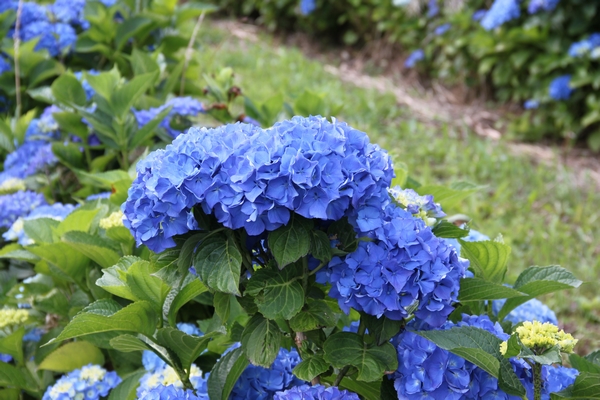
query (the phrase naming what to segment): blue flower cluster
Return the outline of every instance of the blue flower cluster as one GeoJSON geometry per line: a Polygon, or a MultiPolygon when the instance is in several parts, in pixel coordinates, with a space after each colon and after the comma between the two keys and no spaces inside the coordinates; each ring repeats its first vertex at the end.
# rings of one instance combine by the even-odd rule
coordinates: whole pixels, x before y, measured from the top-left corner
{"type": "Polygon", "coordinates": [[[109,394],[110,390],[114,388],[121,382],[121,378],[113,371],[109,372],[100,366],[90,364],[79,369],[73,371],[63,376],[53,385],[47,388],[43,396],[42,400],[70,400],[75,399],[98,400],[105,397],[109,394]]]}
{"type": "Polygon", "coordinates": [[[427,16],[428,18],[432,18],[438,15],[440,11],[439,7],[438,2],[437,0],[429,0],[427,6],[428,10],[427,12],[427,16]]]}
{"type": "Polygon", "coordinates": [[[447,23],[446,23],[439,26],[434,29],[434,34],[435,36],[439,36],[444,34],[451,28],[451,24],[447,23]]]}
{"type": "Polygon", "coordinates": [[[425,58],[425,54],[423,50],[422,49],[418,49],[414,51],[413,51],[406,60],[404,64],[406,68],[413,68],[416,64],[417,62],[421,61],[425,58]]]}
{"type": "MultiPolygon", "coordinates": [[[[183,385],[174,369],[161,361],[153,364],[144,364],[156,368],[145,373],[140,380],[140,385],[136,391],[137,398],[142,398],[149,393],[160,387],[168,386],[172,386],[176,388],[183,388],[183,385]]],[[[199,398],[208,400],[208,391],[206,379],[202,377],[202,371],[194,364],[192,364],[189,378],[199,398]]]]}
{"type": "Polygon", "coordinates": [[[488,31],[499,27],[507,22],[520,17],[520,7],[519,0],[495,0],[491,7],[481,19],[481,26],[488,31]]]}
{"type": "Polygon", "coordinates": [[[429,225],[431,225],[436,222],[436,219],[446,216],[439,203],[435,203],[432,195],[427,195],[421,196],[412,189],[402,189],[398,186],[397,186],[388,190],[393,200],[400,206],[415,216],[421,218],[429,225]]]}
{"type": "Polygon", "coordinates": [[[4,166],[5,170],[0,173],[0,184],[9,179],[23,179],[36,173],[41,171],[57,162],[56,158],[52,151],[51,144],[44,141],[27,141],[6,157],[4,166]]]}
{"type": "Polygon", "coordinates": [[[140,397],[137,398],[140,400],[204,400],[209,398],[205,393],[198,393],[198,395],[194,394],[193,390],[185,390],[181,388],[171,385],[166,386],[158,386],[152,389],[145,393],[140,397]]]}
{"type": "Polygon", "coordinates": [[[0,56],[0,75],[11,70],[12,70],[12,62],[5,57],[1,55],[0,56]]]}
{"type": "Polygon", "coordinates": [[[524,108],[528,110],[532,109],[536,109],[538,108],[540,104],[539,101],[532,99],[525,101],[524,106],[524,108]]]}
{"type": "Polygon", "coordinates": [[[472,20],[475,21],[480,21],[483,19],[487,12],[488,11],[484,9],[480,9],[480,10],[475,11],[472,16],[472,20]]]}
{"type": "Polygon", "coordinates": [[[456,301],[459,289],[459,281],[465,274],[469,262],[459,258],[455,249],[444,240],[436,237],[422,219],[416,218],[408,211],[391,202],[385,189],[380,197],[373,197],[366,205],[350,215],[349,220],[360,237],[369,237],[373,241],[361,241],[356,251],[342,258],[334,257],[326,269],[321,270],[317,275],[318,282],[331,282],[330,296],[337,299],[342,310],[349,312],[350,307],[378,317],[384,315],[391,319],[398,320],[405,318],[413,311],[418,319],[433,327],[442,326],[454,308],[451,304],[456,301]]]}
{"type": "Polygon", "coordinates": [[[316,8],[316,0],[300,0],[300,11],[302,15],[308,15],[312,13],[316,8]]]}
{"type": "Polygon", "coordinates": [[[138,245],[145,244],[156,253],[175,245],[172,237],[198,227],[190,209],[199,205],[205,213],[214,215],[221,224],[232,229],[244,228],[250,236],[255,236],[275,229],[289,222],[291,211],[310,219],[339,220],[352,208],[360,207],[371,197],[389,186],[393,175],[392,165],[387,153],[369,142],[367,135],[339,121],[329,122],[323,117],[295,117],[289,121],[279,122],[270,129],[264,130],[252,125],[237,123],[213,129],[190,129],[187,134],[179,136],[164,150],[155,151],[137,165],[138,175],[129,191],[127,200],[122,208],[126,217],[125,224],[132,232],[138,245]]]}
{"type": "Polygon", "coordinates": [[[26,234],[23,228],[23,222],[29,220],[41,218],[50,218],[59,221],[61,221],[75,209],[75,206],[68,204],[56,203],[52,205],[42,205],[36,208],[26,216],[19,218],[12,225],[9,230],[2,234],[3,238],[8,241],[12,241],[17,240],[19,244],[26,246],[34,243],[26,234]]]}
{"type": "MultiPolygon", "coordinates": [[[[555,313],[547,306],[537,299],[531,299],[512,310],[505,318],[515,324],[527,321],[532,321],[536,320],[543,323],[548,322],[558,326],[558,321],[555,313]]],[[[493,301],[492,306],[494,314],[498,314],[500,310],[506,301],[505,298],[501,300],[493,301]]]]}
{"type": "MultiPolygon", "coordinates": [[[[74,75],[81,83],[84,90],[85,91],[87,100],[90,101],[94,95],[95,91],[87,81],[83,75],[84,74],[80,71],[74,73],[74,75]]],[[[91,69],[93,70],[88,70],[84,72],[89,75],[98,75],[99,73],[98,71],[91,69]]]]}
{"type": "Polygon", "coordinates": [[[336,387],[327,387],[320,385],[311,386],[307,385],[300,386],[297,386],[285,391],[276,393],[272,400],[359,400],[359,396],[355,393],[340,389],[336,387]]]}
{"type": "Polygon", "coordinates": [[[26,131],[25,138],[26,140],[45,139],[57,139],[60,137],[59,126],[57,122],[53,117],[53,113],[62,111],[57,105],[52,105],[45,108],[40,117],[32,120],[28,126],[26,131]]]}
{"type": "Polygon", "coordinates": [[[549,94],[551,98],[558,101],[563,100],[568,100],[572,94],[573,90],[570,86],[571,75],[563,75],[556,78],[550,83],[549,90],[549,94]]]}
{"type": "Polygon", "coordinates": [[[18,191],[12,194],[0,196],[0,228],[10,228],[15,221],[20,217],[24,217],[26,216],[37,207],[47,204],[43,195],[32,191],[18,191]]]}
{"type": "Polygon", "coordinates": [[[252,365],[250,365],[246,368],[236,383],[230,395],[230,400],[255,400],[270,399],[276,393],[304,383],[293,375],[292,370],[301,360],[298,353],[295,349],[289,350],[281,348],[275,360],[269,369],[252,365]]]}
{"type": "Polygon", "coordinates": [[[600,48],[600,33],[592,33],[589,37],[585,39],[578,42],[573,43],[570,47],[568,52],[569,56],[576,58],[577,57],[581,57],[585,55],[591,55],[596,58],[597,58],[595,49],[600,48]]]}
{"type": "Polygon", "coordinates": [[[531,14],[535,14],[542,11],[551,11],[555,9],[558,4],[560,0],[530,0],[528,7],[528,12],[531,14]]]}
{"type": "Polygon", "coordinates": [[[162,106],[145,110],[133,111],[140,128],[146,125],[167,107],[171,106],[172,108],[168,115],[160,122],[159,126],[163,128],[174,138],[180,135],[182,132],[172,128],[171,123],[172,119],[177,115],[185,117],[193,117],[205,111],[202,103],[197,100],[190,97],[177,97],[169,100],[162,106]]]}

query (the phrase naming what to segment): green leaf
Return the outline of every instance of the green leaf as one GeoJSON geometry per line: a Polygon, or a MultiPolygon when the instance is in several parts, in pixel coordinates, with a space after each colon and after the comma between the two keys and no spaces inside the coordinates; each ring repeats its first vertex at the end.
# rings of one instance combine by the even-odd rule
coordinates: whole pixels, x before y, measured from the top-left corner
{"type": "Polygon", "coordinates": [[[38,367],[38,369],[55,371],[64,373],[69,372],[82,367],[88,364],[104,365],[104,357],[101,351],[90,343],[83,341],[69,342],[60,347],[47,356],[38,367]]]}
{"type": "Polygon", "coordinates": [[[479,328],[464,326],[466,327],[455,327],[448,330],[414,331],[415,333],[431,341],[441,348],[449,351],[469,361],[478,366],[493,376],[499,379],[499,385],[506,393],[518,396],[523,396],[525,391],[521,383],[515,374],[509,361],[503,357],[499,350],[502,340],[491,333],[479,328]]]}
{"type": "MultiPolygon", "coordinates": [[[[384,400],[380,393],[380,389],[381,385],[380,381],[370,382],[359,382],[355,380],[348,377],[344,377],[338,386],[340,389],[344,389],[358,394],[366,400],[384,400]]],[[[330,384],[332,386],[335,380],[335,374],[330,376],[321,376],[321,381],[330,384]]],[[[397,397],[393,399],[393,400],[397,400],[397,397]]]]}
{"type": "Polygon", "coordinates": [[[441,221],[432,228],[434,235],[440,238],[460,238],[468,236],[470,230],[460,228],[452,223],[445,220],[441,221]]]}
{"type": "Polygon", "coordinates": [[[130,137],[129,144],[129,148],[133,149],[142,144],[153,135],[155,134],[156,129],[161,122],[167,117],[172,108],[170,105],[158,113],[153,119],[148,122],[142,127],[136,130],[134,134],[130,137]]]}
{"type": "Polygon", "coordinates": [[[394,347],[390,342],[380,346],[365,343],[360,335],[349,332],[339,332],[329,337],[322,346],[325,353],[324,359],[333,366],[340,369],[350,365],[356,367],[358,371],[356,380],[367,382],[379,381],[386,371],[395,371],[398,367],[397,354],[394,347]]]}
{"type": "Polygon", "coordinates": [[[89,264],[89,259],[79,252],[72,250],[68,243],[55,243],[28,247],[28,251],[38,256],[49,264],[52,272],[58,275],[63,279],[68,279],[77,282],[81,280],[89,264]]]}
{"type": "Polygon", "coordinates": [[[75,113],[69,112],[57,112],[52,114],[53,118],[55,119],[59,126],[61,130],[67,133],[73,134],[77,136],[86,142],[88,137],[89,129],[83,122],[81,116],[75,113]]]}
{"type": "Polygon", "coordinates": [[[36,218],[38,219],[26,220],[24,221],[23,228],[25,232],[32,240],[38,244],[49,243],[53,243],[55,240],[55,236],[53,233],[55,229],[59,224],[59,222],[51,218],[36,218]]]}
{"type": "Polygon", "coordinates": [[[243,351],[253,365],[261,366],[265,368],[269,368],[277,356],[281,346],[282,334],[277,324],[273,321],[264,318],[260,315],[255,315],[247,324],[243,332],[241,342],[243,351]]]}
{"type": "Polygon", "coordinates": [[[208,380],[208,394],[210,399],[215,400],[227,400],[235,384],[249,363],[244,354],[242,348],[237,348],[221,357],[214,366],[211,371],[208,380]]]}
{"type": "Polygon", "coordinates": [[[80,150],[80,144],[69,142],[56,142],[52,144],[52,151],[59,161],[70,168],[83,168],[85,163],[84,160],[84,154],[80,150]]]}
{"type": "Polygon", "coordinates": [[[480,187],[464,182],[455,183],[451,188],[443,186],[428,185],[419,187],[414,190],[421,195],[433,195],[435,203],[440,203],[443,209],[450,209],[455,207],[463,200],[472,194],[478,191],[480,187]]]}
{"type": "Polygon", "coordinates": [[[361,321],[364,321],[365,325],[369,332],[369,334],[374,336],[378,345],[382,345],[387,342],[393,337],[398,334],[405,324],[404,321],[392,320],[384,316],[379,318],[363,313],[361,316],[361,321]]]}
{"type": "Polygon", "coordinates": [[[296,261],[309,253],[311,243],[310,228],[304,219],[293,214],[288,224],[268,233],[268,239],[269,247],[281,270],[287,265],[296,261]]]}
{"type": "Polygon", "coordinates": [[[188,370],[193,362],[207,347],[209,342],[212,338],[209,334],[202,337],[188,335],[177,329],[169,327],[158,329],[157,338],[159,343],[175,352],[181,362],[182,367],[186,370],[188,370]]]}
{"type": "Polygon", "coordinates": [[[294,112],[298,115],[307,117],[313,115],[320,115],[327,116],[325,109],[325,103],[323,97],[309,90],[305,90],[296,100],[294,104],[294,112]]]}
{"type": "Polygon", "coordinates": [[[114,246],[106,239],[80,231],[70,231],[63,235],[62,240],[73,249],[91,259],[103,268],[111,267],[119,261],[120,255],[114,250],[114,246]]]}
{"type": "Polygon", "coordinates": [[[285,268],[281,271],[276,271],[266,268],[260,269],[253,275],[249,281],[245,293],[256,297],[254,298],[259,310],[266,318],[273,319],[284,318],[282,319],[289,320],[301,310],[304,304],[304,291],[301,283],[303,276],[303,267],[300,263],[296,263],[285,268]]]}
{"type": "Polygon", "coordinates": [[[510,246],[494,241],[488,241],[468,242],[458,239],[461,246],[461,255],[464,255],[471,262],[470,266],[473,270],[475,277],[496,283],[502,283],[507,270],[507,266],[508,260],[511,250],[510,246]]]}
{"type": "Polygon", "coordinates": [[[318,230],[311,230],[311,243],[310,252],[313,257],[317,259],[323,263],[326,263],[330,261],[332,257],[332,253],[331,242],[329,238],[325,232],[318,230]]]}
{"type": "Polygon", "coordinates": [[[290,320],[291,329],[297,332],[304,332],[324,327],[332,327],[336,325],[338,318],[328,305],[326,301],[313,299],[309,298],[306,305],[302,311],[301,311],[290,320]]]}
{"type": "Polygon", "coordinates": [[[120,79],[120,74],[116,68],[110,71],[104,72],[94,75],[90,74],[86,74],[85,78],[88,83],[94,90],[96,94],[106,99],[110,99],[112,94],[119,83],[120,79]]]}
{"type": "Polygon", "coordinates": [[[64,66],[59,62],[53,59],[48,59],[39,63],[33,68],[29,74],[29,83],[28,87],[32,88],[36,86],[40,83],[47,79],[52,77],[61,75],[64,71],[64,66]]]}
{"type": "Polygon", "coordinates": [[[317,376],[329,370],[330,366],[324,359],[322,355],[315,355],[305,358],[298,364],[294,367],[293,372],[295,376],[302,380],[307,381],[311,381],[317,376]]]}
{"type": "Polygon", "coordinates": [[[358,246],[358,240],[356,234],[353,227],[349,223],[346,217],[334,222],[329,226],[328,231],[328,236],[336,239],[340,241],[340,245],[339,250],[350,253],[355,251],[358,246]]]}
{"type": "Polygon", "coordinates": [[[581,372],[577,377],[573,385],[570,386],[560,392],[551,394],[551,400],[566,398],[575,399],[600,399],[600,374],[588,372],[581,372]]]}
{"type": "Polygon", "coordinates": [[[230,311],[232,298],[235,296],[225,293],[219,292],[215,292],[213,300],[213,304],[215,309],[215,312],[223,322],[226,322],[229,318],[230,311]]]}
{"type": "Polygon", "coordinates": [[[131,57],[131,65],[135,75],[141,75],[146,73],[150,73],[158,71],[160,70],[158,63],[149,55],[145,52],[141,51],[134,47],[131,57]]]}
{"type": "Polygon", "coordinates": [[[171,326],[176,326],[176,322],[177,314],[180,308],[199,295],[207,291],[207,287],[198,279],[195,279],[181,289],[177,294],[173,300],[170,306],[168,314],[168,321],[171,326]]]}
{"type": "Polygon", "coordinates": [[[136,336],[129,334],[123,334],[110,339],[109,343],[111,347],[118,351],[123,352],[129,352],[151,350],[150,346],[136,336]]]}
{"type": "Polygon", "coordinates": [[[576,288],[580,286],[582,282],[575,277],[572,273],[559,266],[553,266],[543,267],[533,266],[524,270],[517,279],[514,285],[514,289],[527,294],[528,296],[512,298],[508,299],[503,306],[498,314],[498,319],[501,320],[505,318],[508,313],[521,304],[535,297],[545,294],[567,289],[576,288]]]}
{"type": "Polygon", "coordinates": [[[191,236],[186,240],[181,248],[180,254],[178,259],[177,264],[181,273],[185,273],[192,265],[195,250],[201,241],[205,236],[206,238],[207,233],[199,233],[191,236]]]}
{"type": "Polygon", "coordinates": [[[239,295],[239,283],[241,271],[242,256],[235,243],[232,237],[225,237],[221,235],[213,235],[200,243],[199,247],[196,253],[194,265],[198,274],[203,282],[210,288],[223,292],[239,295]]]}
{"type": "Polygon", "coordinates": [[[139,300],[132,292],[126,281],[126,275],[130,266],[137,262],[143,261],[141,258],[133,256],[125,256],[118,261],[115,265],[102,270],[103,276],[96,281],[96,285],[101,287],[110,293],[123,298],[134,301],[139,300]]]}
{"type": "Polygon", "coordinates": [[[132,294],[141,300],[145,300],[154,305],[156,311],[160,313],[165,299],[171,288],[160,278],[152,274],[156,272],[148,261],[137,261],[130,266],[127,272],[126,279],[127,285],[130,289],[132,294]]]}
{"type": "Polygon", "coordinates": [[[52,83],[51,88],[53,97],[60,103],[70,106],[70,107],[85,106],[87,99],[85,92],[80,82],[71,74],[63,74],[52,83]]]}
{"type": "Polygon", "coordinates": [[[585,356],[585,359],[597,365],[600,365],[600,350],[597,350],[585,356]]]}
{"type": "Polygon", "coordinates": [[[82,209],[78,209],[69,214],[64,220],[60,222],[55,231],[58,235],[62,235],[70,231],[76,231],[89,232],[89,231],[96,216],[100,210],[99,208],[90,210],[82,209]]]}
{"type": "Polygon", "coordinates": [[[466,301],[492,300],[524,296],[526,294],[502,285],[477,278],[465,278],[460,281],[459,301],[463,302],[466,301]]]}
{"type": "Polygon", "coordinates": [[[24,327],[20,327],[20,328],[11,333],[4,337],[0,338],[0,353],[5,354],[9,354],[14,358],[18,365],[23,364],[23,337],[25,333],[24,327]]]}
{"type": "Polygon", "coordinates": [[[4,362],[0,362],[0,387],[14,387],[18,388],[31,389],[31,386],[29,386],[26,378],[20,370],[13,366],[4,362]]]}
{"type": "Polygon", "coordinates": [[[131,108],[138,99],[152,86],[153,86],[158,76],[158,72],[148,73],[136,76],[121,87],[116,89],[111,95],[110,100],[111,106],[117,117],[122,118],[129,113],[131,108]]]}
{"type": "Polygon", "coordinates": [[[126,20],[122,23],[118,24],[115,39],[115,47],[117,51],[121,50],[121,49],[125,44],[128,40],[137,34],[147,29],[153,22],[152,20],[141,16],[136,16],[126,20]]]}
{"type": "Polygon", "coordinates": [[[108,400],[134,400],[137,398],[136,394],[136,390],[140,383],[141,378],[147,371],[137,371],[127,376],[123,380],[118,386],[111,390],[109,395],[108,400]]]}
{"type": "Polygon", "coordinates": [[[581,372],[587,372],[596,373],[600,374],[600,365],[593,362],[588,359],[573,353],[569,355],[569,361],[572,367],[576,369],[581,372]]]}
{"type": "Polygon", "coordinates": [[[77,337],[103,332],[120,331],[140,333],[148,336],[152,336],[156,328],[157,316],[151,304],[145,301],[140,301],[131,304],[128,306],[109,315],[106,315],[107,309],[103,308],[96,309],[93,304],[76,315],[55,340],[60,341],[77,337]]]}

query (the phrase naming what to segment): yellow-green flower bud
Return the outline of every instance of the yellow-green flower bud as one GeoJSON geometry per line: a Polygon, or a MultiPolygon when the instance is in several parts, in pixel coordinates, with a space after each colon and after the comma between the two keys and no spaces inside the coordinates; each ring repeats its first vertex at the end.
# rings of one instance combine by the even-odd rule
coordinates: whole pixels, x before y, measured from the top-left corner
{"type": "Polygon", "coordinates": [[[99,223],[100,227],[106,230],[115,227],[123,226],[123,219],[124,215],[122,211],[118,211],[114,212],[107,217],[100,220],[99,223]]]}
{"type": "Polygon", "coordinates": [[[503,341],[500,345],[500,353],[503,355],[505,355],[507,351],[508,341],[503,341]]]}
{"type": "Polygon", "coordinates": [[[8,327],[17,326],[22,324],[26,322],[29,317],[29,313],[27,310],[19,309],[11,309],[5,308],[7,309],[0,309],[0,329],[8,327]]]}
{"type": "Polygon", "coordinates": [[[0,184],[0,195],[11,194],[20,191],[26,190],[26,186],[23,180],[15,178],[11,178],[6,180],[0,184]]]}
{"type": "Polygon", "coordinates": [[[554,346],[559,346],[561,352],[571,353],[577,341],[572,335],[564,332],[563,330],[559,331],[558,327],[548,322],[544,323],[537,321],[531,322],[527,321],[517,328],[516,331],[522,344],[529,348],[543,351],[554,346]]]}

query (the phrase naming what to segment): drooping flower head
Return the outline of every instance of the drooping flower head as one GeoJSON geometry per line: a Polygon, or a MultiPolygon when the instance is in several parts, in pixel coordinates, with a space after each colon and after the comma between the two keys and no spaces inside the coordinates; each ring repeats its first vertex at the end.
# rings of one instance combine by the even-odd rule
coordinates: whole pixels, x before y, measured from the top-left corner
{"type": "Polygon", "coordinates": [[[321,117],[295,117],[291,120],[280,122],[267,131],[252,125],[236,123],[213,129],[190,129],[187,134],[179,136],[166,149],[153,152],[137,166],[138,175],[129,191],[128,201],[122,206],[126,217],[125,224],[132,232],[138,244],[145,244],[157,253],[175,245],[172,237],[198,227],[191,212],[193,206],[200,207],[207,214],[213,214],[223,226],[233,229],[244,228],[248,234],[254,236],[276,229],[289,221],[291,211],[307,218],[325,220],[340,220],[349,209],[358,207],[390,184],[394,172],[388,155],[377,146],[370,143],[366,134],[335,120],[331,122],[321,117]]]}
{"type": "Polygon", "coordinates": [[[341,390],[336,387],[328,387],[321,385],[316,385],[312,386],[306,385],[298,386],[281,392],[277,392],[273,398],[273,400],[359,400],[359,396],[355,393],[345,390],[341,390]]]}
{"type": "Polygon", "coordinates": [[[73,371],[63,376],[53,385],[49,387],[44,394],[42,400],[66,400],[75,399],[98,400],[109,395],[110,390],[114,388],[121,382],[121,378],[113,371],[109,372],[105,369],[97,365],[90,364],[79,369],[73,371]]]}

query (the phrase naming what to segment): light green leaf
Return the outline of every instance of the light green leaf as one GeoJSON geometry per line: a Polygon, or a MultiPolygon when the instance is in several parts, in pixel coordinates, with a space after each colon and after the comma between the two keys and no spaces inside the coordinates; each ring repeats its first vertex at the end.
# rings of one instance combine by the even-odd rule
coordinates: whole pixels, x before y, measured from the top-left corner
{"type": "Polygon", "coordinates": [[[28,237],[38,244],[51,243],[55,242],[56,237],[53,233],[56,228],[60,223],[54,219],[50,218],[36,218],[38,219],[26,220],[24,221],[23,228],[28,237]]]}
{"type": "Polygon", "coordinates": [[[116,264],[120,260],[120,255],[114,250],[115,246],[106,239],[80,231],[70,231],[63,235],[62,240],[74,250],[79,252],[97,263],[103,268],[107,268],[116,264]]]}
{"type": "Polygon", "coordinates": [[[443,209],[450,209],[458,205],[463,200],[472,194],[478,191],[480,187],[464,182],[458,182],[450,188],[444,186],[428,185],[419,187],[414,190],[421,195],[433,195],[435,203],[440,203],[443,209]]]}
{"type": "Polygon", "coordinates": [[[584,358],[574,353],[569,355],[569,362],[573,368],[577,369],[578,371],[596,373],[600,374],[600,365],[593,362],[586,357],[584,358]]]}
{"type": "Polygon", "coordinates": [[[237,348],[221,357],[211,371],[208,380],[208,394],[210,399],[215,400],[227,400],[235,384],[249,363],[241,348],[237,348]]]}
{"type": "Polygon", "coordinates": [[[199,247],[196,253],[194,265],[198,274],[203,282],[210,288],[223,292],[239,295],[239,283],[241,271],[242,257],[232,237],[225,237],[221,235],[213,235],[200,243],[199,247]]]}
{"type": "Polygon", "coordinates": [[[324,359],[336,368],[340,369],[350,365],[356,367],[358,371],[356,379],[360,381],[368,382],[379,381],[386,371],[394,371],[398,368],[397,354],[394,346],[390,343],[386,343],[382,346],[377,346],[373,344],[368,344],[364,342],[362,337],[354,333],[348,332],[340,332],[329,336],[323,345],[323,349],[325,353],[324,359]]]}
{"type": "Polygon", "coordinates": [[[150,346],[136,336],[129,334],[124,334],[113,338],[109,340],[110,345],[116,350],[122,352],[131,352],[138,351],[151,350],[150,346]]]}
{"type": "Polygon", "coordinates": [[[161,345],[170,349],[176,354],[180,361],[182,366],[186,370],[188,370],[193,362],[202,352],[206,350],[209,342],[212,338],[211,334],[200,337],[188,335],[177,329],[169,327],[158,329],[157,337],[158,341],[161,345]]]}
{"type": "Polygon", "coordinates": [[[85,92],[80,82],[71,74],[63,74],[52,83],[51,88],[53,97],[59,102],[72,107],[85,106],[87,99],[85,92]]]}
{"type": "Polygon", "coordinates": [[[131,65],[135,75],[141,75],[146,73],[150,73],[154,72],[159,71],[159,66],[155,60],[148,54],[134,47],[131,57],[131,65]]]}
{"type": "Polygon", "coordinates": [[[129,113],[131,108],[138,99],[152,86],[153,86],[158,76],[158,72],[139,75],[135,77],[121,87],[116,89],[111,95],[110,100],[111,106],[117,117],[122,118],[129,113]]]}
{"type": "Polygon", "coordinates": [[[510,246],[494,241],[489,241],[467,242],[459,239],[461,247],[461,255],[464,255],[471,262],[470,267],[473,269],[475,277],[500,284],[504,281],[504,277],[506,273],[508,260],[511,250],[510,246]]]}
{"type": "Polygon", "coordinates": [[[140,16],[135,16],[128,19],[122,23],[118,24],[115,39],[115,47],[117,51],[121,50],[121,49],[125,44],[128,40],[137,34],[149,28],[153,24],[153,20],[140,16]]]}
{"type": "Polygon", "coordinates": [[[23,373],[20,370],[13,366],[4,362],[0,362],[0,387],[31,388],[28,384],[27,380],[23,373]]]}
{"type": "Polygon", "coordinates": [[[176,320],[177,314],[180,308],[199,295],[207,291],[207,287],[198,279],[195,279],[181,289],[177,294],[173,300],[169,309],[168,315],[168,319],[169,323],[172,327],[176,326],[176,320]]]}
{"type": "Polygon", "coordinates": [[[463,302],[466,301],[493,300],[523,296],[527,294],[505,286],[478,278],[465,278],[460,281],[459,301],[463,302]]]}
{"type": "Polygon", "coordinates": [[[466,229],[463,229],[457,226],[450,222],[444,220],[441,221],[432,228],[434,235],[440,238],[460,238],[468,236],[470,230],[466,229]]]}
{"type": "Polygon", "coordinates": [[[90,210],[82,209],[76,210],[71,213],[62,221],[59,224],[56,228],[56,232],[58,235],[62,235],[70,231],[76,231],[89,232],[89,231],[96,216],[100,210],[99,208],[90,210]]]}
{"type": "Polygon", "coordinates": [[[213,304],[215,309],[215,312],[223,322],[227,321],[229,318],[231,307],[231,301],[235,296],[225,293],[219,292],[215,292],[213,300],[213,304]]]}
{"type": "Polygon", "coordinates": [[[134,400],[137,398],[136,394],[136,390],[140,383],[141,378],[147,371],[137,371],[125,377],[121,383],[115,388],[111,390],[109,395],[108,400],[134,400]]]}
{"type": "Polygon", "coordinates": [[[313,92],[309,90],[305,90],[296,100],[294,104],[294,112],[298,115],[307,117],[313,115],[320,115],[327,116],[325,110],[325,103],[322,96],[313,92]]]}
{"type": "Polygon", "coordinates": [[[261,366],[265,368],[269,368],[277,356],[281,346],[282,334],[277,324],[273,321],[264,318],[257,314],[247,324],[243,332],[241,342],[243,351],[253,365],[261,366]]]}
{"type": "Polygon", "coordinates": [[[268,233],[268,241],[269,247],[280,269],[282,269],[287,265],[296,261],[309,253],[311,242],[310,227],[306,220],[293,214],[288,224],[268,233]]]}
{"type": "Polygon", "coordinates": [[[83,341],[70,342],[60,347],[47,356],[38,367],[39,369],[65,373],[69,372],[82,367],[88,364],[104,365],[104,357],[101,351],[90,343],[83,341]]]}
{"type": "Polygon", "coordinates": [[[141,258],[133,256],[125,256],[118,261],[115,265],[102,270],[103,276],[96,281],[96,285],[101,287],[108,292],[120,297],[134,301],[139,300],[132,292],[126,281],[126,275],[129,268],[132,265],[137,262],[143,261],[141,258]]]}
{"type": "Polygon", "coordinates": [[[288,266],[280,271],[275,271],[268,268],[259,269],[250,279],[247,286],[246,293],[255,297],[255,301],[259,310],[266,318],[273,319],[283,318],[289,320],[301,310],[304,304],[304,291],[301,283],[303,275],[303,267],[299,262],[288,266]]]}
{"type": "Polygon", "coordinates": [[[127,272],[126,277],[127,285],[134,296],[141,300],[145,300],[154,305],[156,312],[161,312],[164,301],[171,288],[160,278],[152,274],[156,272],[148,261],[137,261],[130,266],[127,272]]]}
{"type": "Polygon", "coordinates": [[[20,328],[11,333],[4,337],[0,338],[0,353],[7,354],[11,355],[19,365],[23,364],[23,337],[25,333],[25,327],[20,327],[20,328]]]}
{"type": "Polygon", "coordinates": [[[27,250],[36,255],[49,264],[51,271],[59,275],[63,279],[69,279],[76,282],[80,281],[84,275],[89,264],[89,259],[79,252],[73,250],[68,244],[59,242],[59,243],[46,244],[38,246],[29,246],[27,250]]]}

